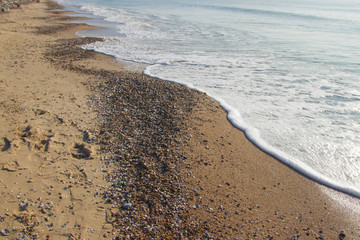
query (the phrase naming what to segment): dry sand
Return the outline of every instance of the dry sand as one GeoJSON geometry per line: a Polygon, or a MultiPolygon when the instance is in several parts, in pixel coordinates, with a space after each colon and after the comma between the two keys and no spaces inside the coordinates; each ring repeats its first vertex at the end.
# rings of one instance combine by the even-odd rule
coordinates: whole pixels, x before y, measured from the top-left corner
{"type": "MultiPolygon", "coordinates": [[[[62,17],[47,12],[48,5],[44,3],[33,3],[0,15],[0,116],[0,149],[0,200],[0,229],[10,230],[9,239],[32,238],[38,236],[44,240],[48,235],[52,239],[66,239],[70,236],[96,240],[112,227],[105,224],[105,208],[97,194],[108,185],[104,179],[105,173],[95,146],[87,136],[96,129],[96,113],[90,110],[87,104],[89,92],[87,85],[91,79],[78,73],[56,69],[44,56],[51,43],[59,38],[56,26],[61,22],[51,22],[62,17]],[[48,27],[55,29],[53,36],[39,33],[48,27]]],[[[74,37],[72,33],[63,32],[60,38],[74,37]]],[[[63,25],[62,30],[66,30],[68,25],[63,25]]]]}
{"type": "MultiPolygon", "coordinates": [[[[0,189],[0,238],[9,239],[98,239],[103,238],[164,239],[189,238],[242,239],[360,239],[358,212],[352,208],[344,207],[324,193],[325,188],[301,176],[253,146],[240,131],[236,130],[226,119],[226,114],[217,103],[204,94],[176,84],[146,77],[138,73],[127,72],[111,57],[78,49],[78,44],[96,40],[91,38],[77,39],[73,33],[90,26],[70,23],[64,15],[50,11],[58,6],[49,1],[40,1],[0,15],[0,189]]],[[[346,199],[355,205],[360,205],[358,200],[330,190],[325,190],[338,198],[346,199]]]]}

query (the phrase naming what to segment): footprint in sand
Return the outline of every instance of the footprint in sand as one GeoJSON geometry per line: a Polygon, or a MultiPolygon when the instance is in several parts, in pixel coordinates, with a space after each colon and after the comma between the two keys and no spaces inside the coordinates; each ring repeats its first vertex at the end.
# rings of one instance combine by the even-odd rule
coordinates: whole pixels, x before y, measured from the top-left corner
{"type": "Polygon", "coordinates": [[[47,111],[40,109],[33,109],[33,113],[34,112],[36,116],[43,115],[47,113],[47,111]]]}
{"type": "Polygon", "coordinates": [[[11,144],[10,140],[6,137],[4,137],[3,140],[3,144],[0,145],[0,146],[2,150],[1,150],[2,152],[6,151],[10,148],[11,144]]]}
{"type": "Polygon", "coordinates": [[[23,170],[27,169],[25,168],[20,167],[18,162],[16,161],[7,161],[6,163],[2,163],[1,166],[1,170],[4,170],[10,172],[14,172],[19,170],[23,170]]]}
{"type": "Polygon", "coordinates": [[[48,151],[51,139],[54,135],[49,130],[47,134],[37,128],[33,128],[33,127],[29,125],[27,126],[22,128],[18,128],[18,130],[21,140],[28,145],[29,150],[34,150],[46,152],[48,151]]]}
{"type": "Polygon", "coordinates": [[[85,146],[85,144],[74,143],[70,151],[73,157],[79,159],[88,159],[92,158],[92,152],[90,148],[85,146]]]}
{"type": "Polygon", "coordinates": [[[66,168],[61,174],[65,176],[69,179],[75,179],[76,182],[84,181],[88,178],[87,175],[84,170],[80,167],[74,164],[73,166],[69,167],[66,168]]]}

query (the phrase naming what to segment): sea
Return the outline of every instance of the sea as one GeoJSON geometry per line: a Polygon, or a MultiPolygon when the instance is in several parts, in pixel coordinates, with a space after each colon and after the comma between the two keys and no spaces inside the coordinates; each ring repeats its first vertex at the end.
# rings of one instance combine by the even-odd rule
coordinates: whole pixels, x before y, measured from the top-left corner
{"type": "Polygon", "coordinates": [[[356,197],[360,199],[360,1],[354,0],[174,0],[58,0],[66,9],[75,11],[77,16],[86,16],[90,19],[78,21],[103,27],[97,30],[78,32],[79,36],[91,36],[102,37],[106,40],[82,47],[104,53],[125,62],[143,64],[144,74],[166,80],[177,82],[206,93],[219,102],[228,113],[228,120],[236,127],[244,131],[249,140],[263,150],[309,178],[329,187],[356,197]]]}

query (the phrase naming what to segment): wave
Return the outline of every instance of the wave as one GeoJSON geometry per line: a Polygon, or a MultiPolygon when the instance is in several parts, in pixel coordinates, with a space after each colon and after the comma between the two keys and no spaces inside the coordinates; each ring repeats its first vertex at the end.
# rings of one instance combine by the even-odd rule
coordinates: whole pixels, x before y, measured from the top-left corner
{"type": "MultiPolygon", "coordinates": [[[[329,16],[332,15],[326,16],[322,16],[311,14],[305,13],[287,12],[285,11],[267,10],[253,8],[231,7],[225,6],[203,5],[193,5],[194,7],[198,7],[213,10],[220,11],[244,13],[256,15],[263,15],[270,16],[281,17],[289,19],[290,18],[294,18],[304,20],[314,21],[343,20],[349,20],[349,17],[333,16],[329,16]]],[[[351,20],[355,20],[352,17],[351,20]]]]}

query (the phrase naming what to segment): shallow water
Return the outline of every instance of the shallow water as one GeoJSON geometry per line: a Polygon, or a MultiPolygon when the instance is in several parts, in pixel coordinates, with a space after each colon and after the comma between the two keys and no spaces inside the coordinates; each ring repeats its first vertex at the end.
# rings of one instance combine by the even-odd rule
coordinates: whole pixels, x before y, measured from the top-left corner
{"type": "Polygon", "coordinates": [[[242,0],[209,1],[201,0],[196,2],[188,0],[177,1],[165,0],[148,1],[144,0],[121,1],[109,0],[104,1],[60,0],[59,2],[69,8],[92,18],[88,23],[106,27],[102,30],[79,33],[84,36],[90,35],[106,37],[104,42],[88,45],[86,48],[112,55],[122,60],[148,64],[144,71],[147,75],[178,82],[203,91],[219,101],[229,113],[229,119],[235,125],[246,132],[247,136],[261,148],[308,176],[329,186],[356,196],[360,196],[360,113],[360,50],[358,44],[360,40],[360,3],[353,1],[345,1],[337,2],[329,0],[302,1],[267,0],[246,1],[242,0]]]}

